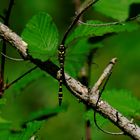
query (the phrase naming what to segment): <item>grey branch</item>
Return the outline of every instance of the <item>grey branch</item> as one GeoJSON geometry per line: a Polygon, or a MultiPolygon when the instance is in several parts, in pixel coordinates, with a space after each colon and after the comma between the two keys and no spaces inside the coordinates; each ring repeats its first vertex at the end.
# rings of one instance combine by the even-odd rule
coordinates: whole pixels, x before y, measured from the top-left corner
{"type": "MultiPolygon", "coordinates": [[[[96,103],[98,99],[98,95],[97,93],[99,90],[99,88],[103,81],[106,76],[110,73],[112,69],[116,59],[112,59],[110,64],[108,65],[99,79],[95,84],[91,92],[92,93],[89,97],[88,88],[84,86],[78,81],[71,77],[67,74],[65,72],[65,76],[68,87],[72,92],[74,96],[75,96],[79,99],[84,103],[89,105],[92,108],[102,115],[104,117],[108,119],[119,128],[127,135],[134,139],[139,140],[140,140],[140,127],[136,124],[129,120],[106,102],[102,100],[100,100],[97,107],[96,108],[96,103]]],[[[56,79],[58,80],[57,78],[57,74],[59,70],[59,68],[55,65],[51,63],[49,62],[51,61],[43,62],[37,59],[34,59],[30,57],[28,57],[27,50],[27,43],[22,40],[22,38],[13,32],[6,26],[1,23],[0,24],[0,35],[2,36],[9,42],[22,54],[24,58],[26,58],[30,59],[30,61],[37,65],[39,68],[47,72],[51,75],[56,79]],[[48,64],[52,64],[48,66],[48,64]]]]}
{"type": "Polygon", "coordinates": [[[27,43],[23,41],[21,37],[20,37],[6,26],[0,22],[0,35],[6,40],[10,43],[17,48],[17,50],[24,56],[22,57],[27,57],[27,51],[26,53],[27,49],[27,43]]]}
{"type": "Polygon", "coordinates": [[[109,64],[105,69],[100,77],[91,90],[91,93],[95,93],[94,94],[98,91],[104,80],[108,77],[112,70],[114,65],[115,65],[115,64],[117,60],[117,58],[113,58],[110,62],[109,64]]]}

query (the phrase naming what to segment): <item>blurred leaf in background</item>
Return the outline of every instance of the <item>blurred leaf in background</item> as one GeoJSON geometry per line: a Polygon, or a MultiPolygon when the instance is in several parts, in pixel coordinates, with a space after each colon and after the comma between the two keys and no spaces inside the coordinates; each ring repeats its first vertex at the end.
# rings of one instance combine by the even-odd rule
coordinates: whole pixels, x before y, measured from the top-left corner
{"type": "MultiPolygon", "coordinates": [[[[65,111],[57,107],[58,103],[57,99],[58,85],[57,81],[39,69],[36,69],[8,90],[6,92],[4,99],[0,99],[1,115],[0,121],[5,125],[0,125],[1,127],[0,139],[5,140],[9,140],[8,135],[11,135],[11,139],[19,139],[19,136],[25,139],[25,140],[30,138],[32,134],[36,133],[39,139],[44,140],[67,140],[71,140],[73,135],[73,140],[80,140],[85,138],[85,120],[90,119],[92,123],[92,140],[103,139],[129,140],[130,138],[123,136],[118,137],[105,135],[95,128],[92,118],[93,111],[85,113],[85,109],[83,104],[78,102],[65,88],[64,93],[64,109],[66,107],[65,111]],[[40,118],[52,113],[57,114],[46,121],[36,121],[37,118],[40,118]],[[22,129],[20,125],[28,120],[35,120],[35,121],[27,123],[27,127],[22,129]],[[20,133],[11,134],[11,128],[20,133]]],[[[99,67],[92,67],[91,76],[91,81],[90,86],[92,86],[102,72],[109,60],[113,57],[118,57],[118,65],[113,69],[113,74],[108,84],[107,89],[103,94],[103,99],[106,99],[107,101],[121,112],[139,123],[139,105],[140,99],[139,90],[140,64],[139,66],[140,56],[139,54],[140,50],[140,36],[139,21],[135,21],[128,24],[128,22],[123,25],[100,27],[96,28],[91,26],[81,25],[77,26],[71,33],[71,34],[67,40],[67,50],[65,67],[67,72],[72,76],[77,77],[77,74],[87,59],[87,55],[93,48],[97,48],[97,52],[93,60],[99,67]],[[88,38],[97,36],[102,37],[109,33],[113,33],[113,35],[108,36],[97,43],[89,43],[88,38]]],[[[65,30],[71,21],[75,12],[74,5],[71,0],[68,1],[64,0],[30,0],[19,1],[15,0],[15,4],[12,13],[10,23],[10,27],[19,34],[24,30],[22,35],[25,40],[34,47],[28,47],[30,52],[36,51],[33,56],[36,58],[41,58],[41,60],[46,60],[49,58],[46,54],[46,49],[51,45],[47,43],[50,41],[54,51],[51,51],[51,57],[57,49],[57,46],[65,30]],[[46,37],[45,39],[46,45],[41,45],[43,37],[40,36],[46,37]],[[42,16],[37,13],[41,12],[49,13],[42,16]],[[53,32],[51,39],[51,41],[47,33],[51,34],[53,32]],[[32,25],[36,25],[33,31],[31,31],[32,25]],[[58,30],[59,30],[60,37],[58,37],[58,30]],[[42,34],[38,34],[39,29],[42,34]],[[42,51],[39,55],[38,51],[42,51]]],[[[123,21],[140,13],[136,8],[140,10],[140,0],[101,0],[91,9],[93,10],[87,12],[87,20],[89,14],[91,19],[87,23],[93,24],[98,23],[111,22],[115,20],[123,21]],[[90,15],[94,14],[94,17],[90,15]]],[[[6,76],[10,82],[15,79],[23,73],[31,68],[33,65],[28,62],[23,62],[19,63],[8,60],[6,60],[6,76]]],[[[113,125],[108,125],[102,117],[98,115],[97,118],[100,125],[109,130],[116,130],[113,125]]],[[[19,57],[19,56],[16,50],[9,46],[8,47],[8,55],[15,57],[19,57]]],[[[2,0],[0,6],[0,14],[7,6],[8,0],[2,0]]]]}
{"type": "Polygon", "coordinates": [[[99,3],[94,6],[95,10],[99,11],[100,12],[105,15],[114,19],[120,20],[124,20],[128,18],[129,16],[130,5],[134,3],[140,3],[140,0],[117,0],[119,1],[111,0],[101,0],[103,1],[99,1],[99,3]]]}

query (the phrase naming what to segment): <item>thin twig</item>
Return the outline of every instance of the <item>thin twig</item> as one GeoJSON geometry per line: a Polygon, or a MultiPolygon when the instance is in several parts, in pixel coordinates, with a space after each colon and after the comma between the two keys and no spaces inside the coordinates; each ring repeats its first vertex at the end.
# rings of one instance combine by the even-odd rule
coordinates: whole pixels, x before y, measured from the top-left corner
{"type": "MultiPolygon", "coordinates": [[[[98,104],[103,92],[112,73],[113,66],[115,65],[117,59],[115,58],[113,58],[110,62],[105,69],[102,74],[94,85],[94,86],[91,91],[91,92],[96,93],[96,96],[98,96],[97,103],[96,101],[95,108],[99,108],[98,107],[98,104]],[[103,83],[105,79],[106,79],[106,80],[103,86],[101,92],[100,89],[99,90],[100,87],[103,83]]],[[[107,134],[114,135],[121,135],[125,133],[122,132],[117,133],[111,132],[110,132],[101,128],[98,124],[96,118],[96,109],[94,111],[94,121],[97,128],[101,131],[107,134]]]]}
{"type": "MultiPolygon", "coordinates": [[[[1,60],[1,66],[0,77],[1,81],[0,85],[0,89],[2,89],[4,85],[4,79],[5,65],[5,56],[2,55],[1,60]]],[[[10,0],[8,8],[6,12],[6,14],[3,20],[4,20],[4,24],[8,26],[9,24],[10,15],[11,13],[14,2],[14,0],[10,0]]],[[[6,43],[3,37],[2,53],[5,54],[6,54],[6,43]]],[[[2,96],[4,92],[5,91],[1,91],[0,94],[0,96],[2,96]]]]}
{"type": "Polygon", "coordinates": [[[10,60],[17,61],[24,61],[24,59],[22,59],[10,57],[6,55],[1,52],[1,56],[2,55],[6,58],[10,60]]]}
{"type": "Polygon", "coordinates": [[[6,12],[5,21],[4,19],[4,24],[8,26],[9,25],[9,21],[12,9],[12,8],[14,4],[14,0],[10,0],[8,8],[6,12]]]}
{"type": "Polygon", "coordinates": [[[63,37],[61,44],[64,45],[65,45],[65,40],[66,42],[67,37],[72,29],[76,24],[81,16],[86,10],[87,12],[88,7],[89,8],[98,1],[100,0],[92,0],[87,6],[78,13],[77,14],[70,26],[68,28],[63,37]]]}
{"type": "Polygon", "coordinates": [[[128,20],[119,21],[106,23],[93,24],[82,22],[84,21],[78,20],[79,25],[80,24],[87,25],[87,26],[100,27],[106,26],[119,25],[120,24],[121,25],[125,24],[126,21],[129,22],[127,21],[131,21],[135,20],[140,17],[140,15],[137,15],[137,16],[127,19],[128,20]]]}
{"type": "Polygon", "coordinates": [[[16,79],[10,83],[6,85],[5,86],[3,90],[5,90],[12,86],[12,85],[16,83],[24,77],[30,73],[38,67],[36,66],[32,68],[26,72],[16,79]]]}
{"type": "Polygon", "coordinates": [[[113,58],[105,69],[104,71],[95,84],[91,90],[91,93],[96,93],[97,92],[99,94],[97,91],[98,91],[103,82],[110,74],[112,70],[112,69],[115,64],[117,60],[117,58],[113,58]]]}
{"type": "MultiPolygon", "coordinates": [[[[98,125],[96,117],[96,110],[94,110],[94,122],[97,128],[104,133],[111,135],[122,135],[125,133],[123,132],[111,132],[103,129],[98,125]]],[[[103,92],[104,91],[107,84],[112,73],[113,72],[108,72],[110,73],[105,82],[101,90],[100,92],[99,90],[99,96],[96,103],[95,108],[98,108],[98,104],[103,92]]]]}
{"type": "MultiPolygon", "coordinates": [[[[79,11],[81,4],[81,0],[74,0],[75,7],[76,11],[79,11]]],[[[82,16],[80,16],[79,20],[82,21],[82,16]]],[[[78,22],[78,24],[79,24],[79,23],[78,22]]]]}
{"type": "Polygon", "coordinates": [[[78,20],[78,23],[84,25],[96,27],[99,27],[108,26],[121,24],[121,25],[125,23],[123,22],[114,22],[106,23],[92,24],[84,22],[80,20],[78,20]]]}

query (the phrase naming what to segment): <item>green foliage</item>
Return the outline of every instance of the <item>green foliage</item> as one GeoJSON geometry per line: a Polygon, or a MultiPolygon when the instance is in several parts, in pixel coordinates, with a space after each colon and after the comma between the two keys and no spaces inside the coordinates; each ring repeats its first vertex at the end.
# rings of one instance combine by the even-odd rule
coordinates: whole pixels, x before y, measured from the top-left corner
{"type": "MultiPolygon", "coordinates": [[[[67,47],[65,58],[65,71],[71,75],[71,76],[76,77],[78,73],[84,65],[86,63],[87,63],[89,53],[94,49],[96,48],[100,48],[104,46],[103,45],[102,43],[94,43],[94,44],[89,42],[87,39],[81,39],[75,42],[71,45],[67,47]]],[[[52,61],[57,64],[56,59],[57,58],[51,58],[52,61]]]]}
{"type": "Polygon", "coordinates": [[[33,121],[35,122],[31,122],[27,124],[27,127],[22,130],[18,132],[14,132],[7,129],[6,131],[6,129],[2,129],[0,132],[0,138],[2,138],[2,140],[20,140],[18,139],[23,140],[29,140],[34,134],[35,136],[35,134],[40,128],[44,122],[45,121],[33,121]]]}
{"type": "Polygon", "coordinates": [[[33,136],[37,137],[36,136],[36,132],[41,128],[45,121],[46,120],[47,120],[52,117],[57,115],[60,112],[64,111],[66,108],[65,106],[61,108],[59,107],[54,108],[50,109],[45,109],[41,110],[31,113],[30,117],[27,119],[25,123],[23,123],[25,128],[17,131],[16,129],[16,131],[12,128],[11,123],[12,122],[9,122],[1,118],[0,117],[0,121],[2,120],[2,122],[0,122],[1,125],[0,126],[0,130],[3,130],[1,131],[0,132],[0,138],[2,135],[3,140],[19,140],[17,139],[24,140],[28,140],[33,136]]]}
{"type": "Polygon", "coordinates": [[[35,122],[31,122],[27,124],[27,128],[23,130],[21,134],[17,134],[16,136],[13,136],[17,138],[14,138],[15,140],[20,138],[22,140],[26,140],[30,139],[34,134],[35,136],[35,134],[41,127],[44,122],[45,121],[33,121],[35,122]]]}
{"type": "Polygon", "coordinates": [[[66,109],[66,107],[61,107],[63,108],[57,107],[56,108],[50,109],[49,108],[40,110],[32,113],[31,114],[27,121],[40,120],[47,120],[47,119],[57,115],[59,113],[66,109]]]}
{"type": "MultiPolygon", "coordinates": [[[[93,49],[98,48],[100,52],[96,52],[98,57],[102,56],[100,62],[97,58],[93,59],[98,62],[99,68],[96,72],[99,71],[106,62],[104,60],[109,58],[115,55],[117,57],[121,54],[120,62],[123,66],[123,70],[119,63],[120,68],[117,72],[120,70],[122,75],[121,76],[118,74],[113,82],[111,82],[112,85],[121,88],[122,83],[126,83],[126,88],[128,85],[132,85],[133,78],[138,77],[137,75],[131,75],[127,72],[136,69],[139,73],[139,68],[138,66],[139,62],[138,57],[139,59],[139,48],[136,50],[134,49],[135,45],[140,46],[139,38],[139,29],[136,34],[135,30],[138,29],[138,25],[132,22],[125,22],[117,25],[103,26],[97,26],[97,27],[86,25],[80,25],[74,29],[74,30],[67,39],[66,59],[65,64],[65,70],[72,76],[76,77],[79,71],[87,60],[87,56],[93,49]],[[112,33],[117,34],[119,33],[123,36],[117,36],[116,42],[112,40],[111,45],[112,49],[108,49],[111,38],[108,39],[95,44],[91,44],[88,40],[89,37],[102,37],[107,34],[112,33]],[[126,61],[131,68],[127,67],[128,71],[124,73],[124,68],[126,71],[126,61]],[[119,76],[124,80],[123,77],[127,77],[125,82],[121,82],[119,76]],[[115,45],[118,47],[119,52],[117,55],[116,51],[115,45]],[[135,64],[132,58],[134,58],[138,61],[135,64]],[[122,51],[123,47],[125,50],[123,55],[122,51]],[[108,47],[100,48],[103,46],[107,46],[108,47]],[[133,53],[132,57],[128,56],[133,53]],[[125,63],[122,63],[125,58],[125,63]],[[127,33],[132,31],[134,33],[127,33]],[[136,59],[136,52],[138,54],[136,59]],[[102,51],[106,54],[101,53],[102,51]],[[125,45],[125,41],[127,42],[125,45]]],[[[69,101],[73,106],[65,113],[61,113],[61,115],[57,115],[65,109],[57,107],[50,109],[48,106],[56,103],[56,101],[50,99],[47,95],[43,101],[45,100],[45,107],[47,104],[47,109],[41,109],[38,111],[34,111],[38,108],[44,107],[44,102],[42,103],[40,98],[37,98],[36,104],[31,103],[34,100],[36,100],[35,96],[33,96],[37,88],[35,87],[31,90],[25,96],[24,102],[25,106],[21,108],[20,115],[17,110],[17,115],[21,116],[24,115],[28,118],[24,120],[21,119],[27,126],[19,131],[12,131],[18,129],[13,126],[14,120],[13,122],[6,119],[2,116],[0,116],[0,139],[5,140],[29,140],[33,135],[37,135],[38,131],[41,127],[48,119],[56,115],[58,116],[51,119],[52,123],[47,126],[48,128],[43,130],[46,140],[46,131],[48,136],[49,135],[48,127],[53,134],[54,134],[54,128],[59,131],[55,131],[56,136],[52,135],[55,140],[62,135],[58,132],[63,132],[62,136],[67,136],[59,138],[62,140],[72,138],[68,136],[74,135],[73,140],[82,139],[84,134],[83,130],[84,126],[83,122],[80,120],[82,115],[78,115],[85,109],[78,107],[82,104],[75,103],[75,98],[73,102],[73,97],[64,93],[64,101],[67,97],[69,101]],[[33,110],[33,112],[27,117],[29,111],[33,110]],[[68,125],[70,130],[71,131],[67,131],[68,125]],[[30,105],[30,110],[25,110],[29,107],[30,105]],[[70,110],[73,110],[76,109],[74,113],[70,110]],[[32,97],[32,101],[28,99],[32,97]],[[60,130],[55,128],[63,128],[60,130]],[[78,116],[76,119],[76,115],[78,116]]],[[[57,52],[58,42],[58,32],[56,26],[52,20],[52,18],[46,13],[39,13],[32,18],[27,24],[23,31],[22,35],[23,39],[28,43],[28,53],[35,58],[42,59],[40,60],[44,61],[50,58],[57,52]]],[[[124,90],[110,90],[104,92],[102,98],[106,100],[115,108],[119,110],[123,114],[131,118],[140,117],[140,104],[138,100],[129,92],[124,90]]],[[[94,9],[100,13],[95,13],[95,17],[101,14],[103,16],[98,18],[103,21],[108,21],[107,16],[120,21],[124,20],[128,18],[130,4],[136,2],[140,2],[140,0],[101,0],[94,5],[94,9]]],[[[55,18],[57,25],[59,21],[59,23],[61,34],[66,29],[65,25],[69,20],[69,16],[67,12],[73,9],[69,6],[67,10],[67,5],[63,5],[68,1],[58,2],[51,2],[52,6],[51,8],[50,5],[49,0],[47,0],[47,5],[51,9],[55,9],[56,13],[50,15],[57,15],[55,18]],[[67,17],[68,20],[65,20],[64,17],[67,17]],[[65,14],[63,16],[59,13],[65,14]],[[58,10],[60,10],[58,15],[58,10]],[[62,16],[62,21],[60,16],[62,16]]],[[[41,1],[31,1],[25,0],[22,4],[16,7],[21,7],[17,11],[21,12],[22,7],[25,6],[24,8],[30,7],[30,11],[25,10],[26,14],[21,16],[14,17],[13,19],[14,23],[10,25],[17,26],[16,30],[19,32],[18,28],[22,29],[26,20],[23,18],[28,19],[32,14],[34,10],[35,12],[38,10],[31,8],[36,6],[49,10],[45,7],[46,1],[43,1],[42,5],[41,1]],[[22,20],[18,20],[22,17],[23,16],[22,20]],[[16,24],[15,22],[21,22],[16,24]],[[19,27],[21,23],[22,27],[19,27]]],[[[20,91],[34,81],[43,76],[43,72],[37,69],[32,72],[14,85],[13,88],[20,93],[20,91]]],[[[45,89],[37,91],[37,94],[42,92],[42,90],[46,93],[55,93],[48,96],[50,97],[57,96],[56,90],[57,84],[51,82],[51,80],[46,78],[45,80],[47,85],[46,85],[45,89]]],[[[84,114],[84,121],[89,120],[93,125],[93,110],[90,110],[84,114]]],[[[104,124],[106,126],[108,121],[97,114],[97,120],[100,126],[104,124]]],[[[87,24],[100,24],[105,23],[100,21],[88,21],[87,24]]],[[[10,98],[7,99],[14,103],[16,99],[14,94],[10,94],[10,98]]],[[[10,112],[5,115],[12,117],[14,111],[9,110],[10,102],[7,110],[10,112]]],[[[6,104],[5,100],[1,99],[0,102],[0,107],[2,107],[6,104]]],[[[135,88],[136,84],[135,83],[134,91],[138,92],[140,87],[135,88]]],[[[42,81],[38,81],[37,86],[44,84],[42,81]]],[[[97,73],[94,73],[94,69],[92,69],[93,76],[96,77],[97,73]]],[[[20,105],[23,106],[23,104],[15,103],[15,105],[16,106],[20,105]]],[[[18,71],[18,67],[15,68],[15,72],[18,71]]],[[[94,131],[92,135],[96,135],[96,131],[94,131]]],[[[2,114],[6,110],[3,110],[2,114]]],[[[101,138],[102,136],[100,132],[101,138]]]]}
{"type": "MultiPolygon", "coordinates": [[[[124,115],[130,118],[130,119],[135,118],[140,116],[140,103],[138,99],[133,96],[131,92],[124,90],[108,90],[103,93],[102,98],[124,115]]],[[[84,118],[86,121],[89,120],[93,126],[94,122],[93,115],[93,111],[91,108],[90,110],[86,111],[84,115],[84,118]]],[[[100,115],[96,113],[96,118],[99,125],[100,126],[102,126],[110,124],[108,120],[104,118],[100,115]]]]}
{"type": "Polygon", "coordinates": [[[116,25],[113,25],[97,26],[104,23],[100,21],[88,21],[87,24],[95,25],[95,24],[97,25],[96,27],[88,25],[79,25],[71,34],[68,38],[66,43],[68,44],[69,43],[77,39],[79,39],[80,40],[75,43],[76,44],[72,44],[72,46],[68,46],[67,51],[65,63],[65,68],[66,72],[67,72],[71,75],[75,77],[80,70],[83,66],[87,60],[88,58],[89,53],[95,48],[99,48],[103,46],[102,43],[102,42],[94,44],[88,43],[90,42],[86,39],[83,39],[83,38],[92,36],[93,37],[98,36],[102,36],[107,34],[110,33],[128,32],[138,29],[139,26],[136,24],[132,22],[131,23],[129,22],[128,24],[128,22],[116,25]],[[75,68],[75,64],[76,62],[76,66],[75,68]],[[81,61],[78,61],[79,60],[81,61]]]}
{"type": "Polygon", "coordinates": [[[99,48],[103,46],[101,43],[98,43],[94,44],[90,43],[87,39],[81,39],[71,46],[67,48],[67,51],[65,63],[65,71],[69,73],[72,76],[76,77],[78,72],[79,72],[85,63],[87,62],[89,53],[93,50],[91,49],[99,48]],[[76,64],[76,68],[75,66],[76,64]]]}
{"type": "Polygon", "coordinates": [[[138,25],[133,23],[127,23],[127,22],[122,24],[116,25],[102,26],[98,26],[94,27],[94,24],[99,24],[97,25],[104,23],[100,21],[88,21],[87,24],[93,24],[93,26],[85,25],[86,24],[82,25],[79,25],[71,34],[68,38],[67,41],[67,43],[69,43],[74,40],[80,38],[92,36],[103,36],[104,34],[111,33],[117,33],[127,31],[132,31],[138,29],[138,25]]]}
{"type": "Polygon", "coordinates": [[[1,123],[5,124],[3,123],[8,123],[10,122],[4,119],[5,118],[0,117],[0,123],[3,124],[1,123]]]}
{"type": "MultiPolygon", "coordinates": [[[[91,125],[94,125],[94,120],[93,116],[94,118],[94,113],[93,109],[90,109],[84,113],[84,120],[86,121],[90,121],[91,125]]],[[[100,114],[96,113],[96,119],[99,126],[103,126],[108,125],[109,121],[109,120],[106,119],[101,116],[100,114]]]]}
{"type": "Polygon", "coordinates": [[[103,99],[105,100],[115,108],[121,112],[125,115],[130,117],[133,118],[136,116],[140,116],[140,103],[138,99],[132,95],[132,93],[128,91],[124,90],[107,90],[109,91],[105,91],[103,94],[103,99]]]}
{"type": "Polygon", "coordinates": [[[25,76],[20,80],[12,87],[14,91],[19,92],[27,86],[32,82],[36,80],[40,77],[44,75],[45,75],[40,69],[36,69],[34,70],[30,73],[25,76]]]}
{"type": "Polygon", "coordinates": [[[22,38],[28,43],[29,54],[33,56],[34,58],[38,58],[44,61],[48,59],[55,54],[57,50],[58,38],[58,32],[56,26],[53,22],[51,16],[46,13],[40,13],[36,15],[28,22],[28,23],[25,28],[22,34],[22,38]]]}
{"type": "Polygon", "coordinates": [[[6,100],[7,99],[4,98],[0,99],[0,107],[6,104],[6,100]]]}
{"type": "Polygon", "coordinates": [[[101,13],[105,15],[115,19],[122,20],[127,19],[129,15],[129,10],[130,10],[129,8],[132,3],[136,3],[140,2],[140,0],[116,0],[118,1],[114,0],[101,0],[95,5],[94,6],[95,10],[96,10],[101,13]]]}
{"type": "MultiPolygon", "coordinates": [[[[9,120],[7,120],[1,116],[0,117],[0,131],[4,129],[10,128],[9,127],[11,123],[9,120]]],[[[4,98],[0,99],[0,108],[2,108],[5,104],[6,106],[6,100],[7,99],[4,98]]],[[[1,111],[0,110],[0,115],[2,115],[1,111]]]]}
{"type": "Polygon", "coordinates": [[[85,121],[88,121],[88,119],[93,126],[94,121],[93,116],[93,111],[94,110],[90,109],[88,110],[84,113],[84,117],[83,115],[85,121]]]}

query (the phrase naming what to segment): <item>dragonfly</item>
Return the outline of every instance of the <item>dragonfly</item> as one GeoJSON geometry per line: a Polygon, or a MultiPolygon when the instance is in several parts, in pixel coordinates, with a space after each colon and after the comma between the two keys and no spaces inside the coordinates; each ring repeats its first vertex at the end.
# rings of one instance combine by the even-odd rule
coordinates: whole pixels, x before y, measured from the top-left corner
{"type": "Polygon", "coordinates": [[[62,86],[63,82],[65,79],[64,72],[64,68],[65,56],[66,48],[65,46],[66,40],[70,32],[77,23],[82,14],[88,9],[95,3],[99,0],[88,0],[87,2],[83,4],[77,12],[75,17],[71,24],[70,25],[67,29],[64,35],[60,45],[59,44],[58,51],[58,58],[60,66],[59,77],[59,90],[58,94],[59,104],[60,106],[62,102],[62,95],[63,97],[62,90],[62,86]]]}
{"type": "MultiPolygon", "coordinates": [[[[87,39],[83,39],[85,40],[78,41],[75,45],[68,47],[67,48],[62,45],[59,49],[58,51],[59,55],[57,56],[60,58],[58,58],[60,66],[59,75],[59,89],[58,93],[59,105],[63,104],[62,103],[63,94],[62,91],[62,86],[64,81],[62,80],[66,80],[64,78],[64,69],[65,67],[65,72],[69,73],[69,74],[75,78],[76,78],[78,74],[82,68],[88,60],[88,56],[91,52],[95,46],[93,45],[95,44],[90,44],[87,39]],[[67,49],[67,53],[66,51],[67,49]]],[[[91,63],[94,64],[94,62],[91,63]]]]}

